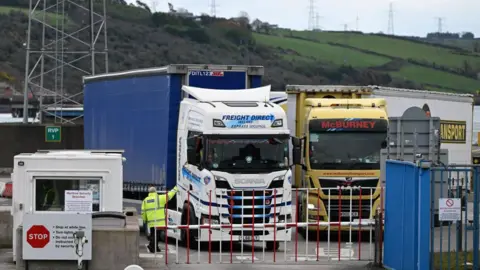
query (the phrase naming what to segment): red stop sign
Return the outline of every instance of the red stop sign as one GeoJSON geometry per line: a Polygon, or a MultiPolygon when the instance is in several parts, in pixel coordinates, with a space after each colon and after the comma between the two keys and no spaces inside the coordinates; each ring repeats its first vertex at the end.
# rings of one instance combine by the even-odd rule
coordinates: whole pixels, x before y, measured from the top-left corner
{"type": "Polygon", "coordinates": [[[31,246],[33,248],[42,248],[46,246],[49,243],[50,239],[50,233],[48,229],[45,226],[41,225],[34,225],[26,232],[27,241],[31,246]]]}

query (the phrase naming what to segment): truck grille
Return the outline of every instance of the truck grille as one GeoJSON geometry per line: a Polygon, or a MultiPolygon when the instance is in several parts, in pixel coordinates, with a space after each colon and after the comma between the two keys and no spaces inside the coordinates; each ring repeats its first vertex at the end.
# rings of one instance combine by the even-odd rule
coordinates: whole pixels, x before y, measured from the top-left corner
{"type": "MultiPolygon", "coordinates": [[[[370,196],[374,193],[380,179],[359,180],[355,180],[347,182],[343,180],[323,179],[319,179],[320,185],[326,195],[337,196],[340,194],[340,190],[336,187],[349,187],[347,186],[356,187],[362,187],[362,196],[370,196]]],[[[360,190],[358,189],[348,190],[350,189],[343,189],[341,192],[342,196],[360,196],[360,190]]]]}
{"type": "Polygon", "coordinates": [[[371,207],[370,204],[371,203],[370,199],[361,200],[361,214],[360,211],[360,200],[341,200],[341,210],[340,207],[340,200],[330,199],[330,209],[328,208],[329,200],[324,198],[323,202],[326,210],[330,217],[330,221],[335,222],[339,220],[339,215],[342,215],[341,221],[348,221],[360,218],[360,213],[362,219],[366,219],[370,218],[371,207]],[[355,214],[350,219],[349,213],[357,213],[355,214]],[[352,206],[350,207],[350,202],[352,206]]]}
{"type": "Polygon", "coordinates": [[[269,223],[270,212],[272,208],[268,207],[264,209],[264,207],[271,205],[273,201],[272,191],[266,191],[258,190],[260,191],[245,190],[237,191],[231,190],[227,192],[228,200],[228,204],[232,206],[228,208],[229,218],[233,224],[244,224],[263,223],[265,220],[265,223],[269,223]],[[252,221],[252,215],[254,215],[253,222],[252,221]],[[266,198],[264,202],[264,193],[266,198]]]}

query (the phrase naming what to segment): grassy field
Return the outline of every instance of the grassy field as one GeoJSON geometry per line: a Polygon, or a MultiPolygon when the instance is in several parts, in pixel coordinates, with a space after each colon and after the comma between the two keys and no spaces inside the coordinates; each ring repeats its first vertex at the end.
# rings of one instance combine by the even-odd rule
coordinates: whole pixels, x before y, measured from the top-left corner
{"type": "MultiPolygon", "coordinates": [[[[56,13],[47,12],[45,15],[45,19],[47,23],[53,26],[55,26],[58,20],[59,25],[60,24],[63,16],[62,15],[54,14],[56,13]]],[[[7,14],[13,11],[17,11],[22,12],[28,15],[28,9],[12,7],[0,6],[0,14],[7,14]]],[[[43,21],[43,16],[44,12],[42,11],[37,11],[33,14],[35,14],[35,18],[41,21],[43,21]]],[[[65,24],[71,23],[67,18],[65,22],[65,24]]]]}
{"type": "Polygon", "coordinates": [[[457,261],[457,252],[446,252],[438,253],[440,252],[434,254],[434,265],[433,269],[438,270],[465,270],[472,269],[472,265],[467,264],[473,261],[473,252],[458,252],[458,264],[457,261]],[[467,265],[465,267],[465,260],[466,258],[467,265]]]}
{"type": "MultiPolygon", "coordinates": [[[[430,64],[434,64],[457,70],[464,68],[466,62],[475,69],[480,69],[480,57],[473,55],[469,56],[456,54],[450,49],[381,36],[367,35],[356,33],[326,32],[318,32],[279,30],[274,35],[254,34],[258,43],[280,49],[286,59],[305,58],[337,64],[347,64],[360,68],[380,66],[396,58],[407,60],[412,59],[430,64]],[[345,47],[331,44],[333,43],[349,46],[345,47]]],[[[449,72],[407,63],[397,71],[389,72],[394,77],[411,80],[425,85],[427,89],[436,90],[440,89],[430,85],[437,85],[461,92],[474,92],[480,89],[480,81],[475,79],[462,76],[449,72]]]]}
{"type": "Polygon", "coordinates": [[[262,44],[285,50],[285,55],[292,55],[288,54],[289,50],[297,53],[301,56],[308,57],[325,62],[330,62],[338,65],[345,64],[349,64],[356,67],[366,67],[383,65],[391,60],[385,57],[369,55],[361,52],[327,44],[323,44],[291,38],[285,38],[277,36],[273,36],[258,34],[254,34],[255,39],[262,44]]]}
{"type": "Polygon", "coordinates": [[[451,67],[463,68],[465,60],[475,66],[480,66],[480,57],[473,57],[453,54],[450,49],[432,46],[428,44],[417,43],[399,39],[394,39],[383,36],[368,35],[353,33],[331,32],[288,31],[284,31],[280,32],[283,36],[288,36],[312,39],[322,43],[331,42],[339,43],[374,52],[400,58],[407,59],[409,58],[421,61],[425,61],[451,67]]]}
{"type": "Polygon", "coordinates": [[[453,89],[457,89],[461,91],[468,92],[474,89],[480,89],[480,81],[473,79],[468,78],[450,73],[436,70],[419,66],[413,65],[408,65],[401,68],[400,71],[389,73],[393,76],[411,80],[419,83],[426,84],[430,84],[439,85],[453,89]]]}

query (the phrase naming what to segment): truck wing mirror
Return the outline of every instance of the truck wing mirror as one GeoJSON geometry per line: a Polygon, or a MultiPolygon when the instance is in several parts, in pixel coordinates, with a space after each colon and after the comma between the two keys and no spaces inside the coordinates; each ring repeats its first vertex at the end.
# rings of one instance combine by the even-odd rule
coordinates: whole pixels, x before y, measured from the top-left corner
{"type": "Polygon", "coordinates": [[[196,149],[195,149],[189,148],[191,149],[187,149],[187,163],[190,164],[195,165],[196,163],[196,149]]]}
{"type": "Polygon", "coordinates": [[[295,148],[300,148],[301,146],[301,139],[296,137],[292,137],[291,140],[292,140],[292,144],[295,150],[295,148]]]}
{"type": "Polygon", "coordinates": [[[293,164],[297,165],[301,165],[301,160],[302,158],[301,153],[302,155],[302,150],[300,146],[294,146],[292,152],[293,160],[293,164]]]}
{"type": "Polygon", "coordinates": [[[385,139],[383,142],[382,140],[381,147],[383,149],[387,148],[387,142],[385,139]]]}

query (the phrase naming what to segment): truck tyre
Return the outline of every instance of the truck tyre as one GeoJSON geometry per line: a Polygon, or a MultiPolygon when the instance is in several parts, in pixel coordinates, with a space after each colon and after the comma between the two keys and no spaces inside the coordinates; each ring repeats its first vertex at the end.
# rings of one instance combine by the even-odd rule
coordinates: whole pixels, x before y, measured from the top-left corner
{"type": "MultiPolygon", "coordinates": [[[[189,248],[192,249],[197,249],[198,247],[198,243],[197,239],[198,235],[198,230],[196,229],[182,229],[181,232],[181,240],[186,247],[187,245],[187,230],[189,230],[189,248]]],[[[187,203],[185,203],[183,208],[181,222],[182,225],[188,225],[187,218],[191,219],[190,220],[189,225],[198,225],[198,220],[195,215],[194,209],[187,203]],[[189,207],[190,208],[190,212],[188,214],[188,212],[189,207]]]]}
{"type": "Polygon", "coordinates": [[[266,250],[269,251],[274,251],[274,247],[276,252],[277,250],[278,252],[278,250],[280,246],[280,242],[276,241],[277,242],[271,241],[267,241],[266,244],[266,250]],[[274,244],[275,242],[275,246],[274,244]]]}

